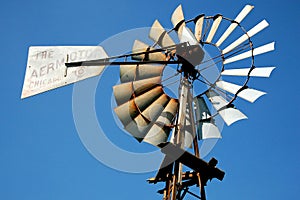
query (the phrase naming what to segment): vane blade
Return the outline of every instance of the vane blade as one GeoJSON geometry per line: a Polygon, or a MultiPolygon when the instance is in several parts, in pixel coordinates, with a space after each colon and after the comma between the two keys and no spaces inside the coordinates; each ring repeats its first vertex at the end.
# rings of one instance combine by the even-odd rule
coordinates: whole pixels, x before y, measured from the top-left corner
{"type": "Polygon", "coordinates": [[[206,40],[207,43],[211,43],[212,40],[222,20],[222,16],[221,15],[217,15],[214,17],[214,21],[212,25],[209,33],[206,40]]]}
{"type": "Polygon", "coordinates": [[[234,108],[228,108],[223,110],[222,110],[218,112],[228,126],[229,126],[233,123],[240,120],[245,119],[247,119],[247,116],[245,115],[240,111],[234,108]]]}
{"type": "Polygon", "coordinates": [[[199,140],[213,138],[221,138],[221,135],[219,130],[212,120],[208,121],[205,121],[205,120],[210,118],[211,116],[211,114],[205,101],[203,97],[197,97],[194,99],[194,103],[196,111],[195,110],[196,115],[197,127],[197,132],[199,140]]]}
{"type": "Polygon", "coordinates": [[[33,46],[29,48],[28,59],[24,82],[21,97],[22,99],[28,97],[50,90],[70,84],[85,79],[101,74],[105,66],[92,66],[88,67],[84,66],[71,68],[66,68],[65,63],[68,62],[73,62],[85,60],[104,58],[108,57],[106,53],[102,47],[98,46],[33,46]]]}
{"type": "Polygon", "coordinates": [[[195,32],[194,30],[195,37],[199,43],[202,38],[203,23],[204,21],[204,15],[201,15],[195,19],[196,23],[195,21],[195,32]]]}
{"type": "Polygon", "coordinates": [[[217,42],[216,45],[217,46],[219,47],[228,37],[235,29],[238,26],[238,22],[239,23],[249,14],[254,7],[255,6],[247,5],[243,8],[243,9],[238,15],[235,19],[234,21],[237,22],[237,23],[231,23],[231,24],[223,34],[217,42]]]}
{"type": "Polygon", "coordinates": [[[174,28],[176,28],[176,30],[180,39],[182,36],[182,28],[185,27],[184,16],[182,9],[182,7],[180,4],[174,11],[172,15],[171,20],[172,23],[174,28]]]}
{"type": "MultiPolygon", "coordinates": [[[[254,89],[246,88],[245,88],[236,95],[252,103],[260,97],[267,93],[260,91],[254,89]]],[[[223,81],[220,81],[216,82],[216,84],[217,87],[229,92],[233,94],[235,94],[243,87],[232,83],[231,83],[223,81]]]]}
{"type": "Polygon", "coordinates": [[[148,53],[146,52],[151,51],[155,49],[146,44],[138,40],[135,40],[134,43],[132,50],[133,55],[135,53],[145,52],[145,54],[143,54],[135,55],[131,56],[133,60],[153,61],[165,61],[166,59],[166,55],[160,52],[156,52],[148,53]]]}
{"type": "Polygon", "coordinates": [[[170,45],[175,45],[174,41],[172,39],[166,31],[159,22],[160,21],[156,20],[155,21],[152,26],[150,30],[149,37],[151,39],[159,45],[159,46],[163,47],[172,46],[170,45]]]}
{"type": "Polygon", "coordinates": [[[157,120],[148,132],[143,141],[151,144],[155,146],[157,146],[163,142],[166,142],[169,136],[171,128],[172,123],[175,117],[176,113],[178,109],[178,101],[174,99],[171,99],[157,120]]]}
{"type": "MultiPolygon", "coordinates": [[[[273,42],[256,48],[253,51],[253,56],[254,56],[272,51],[275,49],[275,42],[273,42]]],[[[252,50],[250,50],[246,52],[233,57],[231,57],[227,59],[225,59],[224,64],[228,64],[237,61],[242,60],[246,58],[248,58],[252,56],[252,50]]]]}
{"type": "Polygon", "coordinates": [[[120,105],[130,100],[136,96],[138,96],[147,91],[153,88],[161,83],[161,77],[159,76],[157,77],[155,77],[146,79],[138,80],[140,81],[129,82],[117,85],[114,86],[113,89],[114,94],[117,105],[120,105]]]}
{"type": "Polygon", "coordinates": [[[234,42],[227,47],[221,52],[224,54],[225,54],[231,51],[239,45],[243,43],[245,41],[250,37],[252,37],[256,34],[264,29],[269,25],[267,21],[265,20],[264,20],[258,24],[250,30],[245,34],[243,35],[234,42]]]}
{"type": "Polygon", "coordinates": [[[205,93],[209,100],[212,104],[213,106],[217,111],[222,108],[228,105],[229,102],[226,100],[221,96],[213,90],[209,90],[205,93]]]}
{"type": "Polygon", "coordinates": [[[227,101],[221,96],[214,91],[212,90],[210,90],[205,93],[209,100],[225,122],[229,127],[232,123],[233,123],[239,120],[246,119],[247,117],[240,111],[234,108],[226,108],[227,104],[228,106],[228,101],[227,101]]]}
{"type": "Polygon", "coordinates": [[[160,96],[163,94],[163,90],[161,86],[158,86],[154,88],[131,100],[115,108],[115,112],[120,120],[124,126],[126,126],[133,120],[143,111],[153,102],[160,96]]]}
{"type": "Polygon", "coordinates": [[[250,71],[251,69],[251,68],[233,69],[228,69],[221,72],[221,75],[236,76],[248,76],[248,74],[252,77],[269,77],[271,73],[275,68],[276,67],[262,67],[258,68],[254,68],[251,72],[250,71]],[[248,73],[250,72],[250,74],[248,73]]]}
{"type": "Polygon", "coordinates": [[[196,45],[198,44],[197,40],[191,31],[185,26],[183,26],[182,29],[182,34],[180,38],[180,42],[182,43],[187,42],[191,45],[196,45]]]}
{"type": "Polygon", "coordinates": [[[169,98],[166,94],[162,94],[161,96],[150,105],[140,114],[132,121],[126,126],[125,125],[125,130],[126,130],[130,133],[140,142],[142,141],[149,130],[165,108],[169,100],[169,98]]]}
{"type": "Polygon", "coordinates": [[[163,70],[165,66],[163,65],[154,65],[146,64],[142,65],[134,65],[120,66],[120,79],[122,83],[134,81],[136,81],[149,78],[160,76],[162,76],[163,70]]]}
{"type": "Polygon", "coordinates": [[[198,138],[201,140],[204,139],[218,138],[222,138],[221,134],[218,128],[215,124],[206,122],[203,122],[199,123],[199,132],[200,130],[199,136],[202,136],[198,138]]]}

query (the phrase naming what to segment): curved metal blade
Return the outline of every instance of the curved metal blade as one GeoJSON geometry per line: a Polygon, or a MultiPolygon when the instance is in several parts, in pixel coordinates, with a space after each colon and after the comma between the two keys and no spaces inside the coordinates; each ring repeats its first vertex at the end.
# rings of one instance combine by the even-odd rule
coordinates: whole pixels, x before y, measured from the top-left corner
{"type": "MultiPolygon", "coordinates": [[[[237,96],[242,98],[252,103],[260,97],[267,93],[253,89],[247,88],[245,88],[237,94],[237,96]]],[[[229,92],[233,94],[236,94],[242,87],[242,86],[231,83],[224,81],[219,81],[215,83],[217,87],[229,92]]]]}
{"type": "Polygon", "coordinates": [[[238,25],[238,24],[239,23],[246,17],[254,7],[255,6],[250,5],[246,5],[243,9],[238,15],[235,19],[234,21],[238,23],[232,23],[231,24],[223,34],[217,42],[216,45],[217,46],[219,47],[227,38],[235,29],[238,25]]]}
{"type": "Polygon", "coordinates": [[[166,31],[159,22],[160,21],[156,20],[155,21],[152,26],[150,30],[149,37],[151,39],[159,45],[159,46],[164,47],[175,45],[174,41],[172,39],[166,31]]]}
{"type": "Polygon", "coordinates": [[[172,15],[171,20],[172,23],[174,28],[176,27],[177,30],[176,30],[178,34],[178,37],[181,38],[182,36],[182,28],[185,27],[184,16],[182,9],[182,7],[180,4],[174,11],[172,15]]]}
{"type": "Polygon", "coordinates": [[[182,33],[180,38],[179,38],[181,43],[187,42],[191,45],[197,45],[198,43],[198,42],[193,33],[185,26],[183,26],[182,29],[182,33]]]}
{"type": "Polygon", "coordinates": [[[202,38],[202,32],[204,19],[204,15],[202,15],[200,16],[196,19],[195,25],[195,29],[194,33],[195,37],[199,43],[202,38]]]}
{"type": "Polygon", "coordinates": [[[134,65],[120,66],[120,79],[122,83],[141,80],[154,77],[163,75],[162,74],[165,66],[163,65],[152,65],[148,64],[142,65],[134,65]]]}
{"type": "Polygon", "coordinates": [[[133,60],[137,60],[152,61],[165,61],[166,59],[166,55],[160,52],[156,52],[148,53],[146,52],[154,50],[155,49],[146,44],[138,40],[135,40],[134,43],[132,50],[133,55],[135,53],[145,52],[144,54],[135,55],[131,56],[133,60]]]}
{"type": "Polygon", "coordinates": [[[136,96],[138,96],[154,87],[161,84],[161,77],[159,76],[157,77],[155,77],[146,79],[138,80],[140,81],[129,82],[117,85],[114,86],[113,89],[114,94],[117,105],[120,105],[129,101],[136,96]]]}
{"type": "Polygon", "coordinates": [[[248,74],[252,77],[269,77],[271,73],[275,68],[276,67],[261,67],[257,68],[254,68],[251,72],[250,71],[251,69],[251,68],[233,69],[228,69],[221,72],[221,75],[236,76],[248,76],[248,74]],[[250,72],[250,74],[248,73],[250,72]]]}
{"type": "MultiPolygon", "coordinates": [[[[253,51],[253,56],[254,56],[272,51],[275,49],[275,42],[273,42],[256,48],[253,51]]],[[[225,59],[224,64],[228,64],[237,61],[242,60],[246,58],[248,58],[252,56],[252,50],[250,50],[246,52],[233,57],[231,57],[227,59],[225,59]]]]}
{"type": "Polygon", "coordinates": [[[161,86],[158,86],[154,88],[131,100],[115,108],[115,112],[122,123],[125,127],[127,125],[133,120],[161,95],[163,94],[163,90],[161,86]]]}
{"type": "Polygon", "coordinates": [[[215,124],[207,122],[201,122],[199,125],[199,132],[200,130],[199,136],[202,136],[200,137],[198,138],[200,139],[205,139],[218,138],[222,138],[221,134],[218,128],[215,124]]]}
{"type": "Polygon", "coordinates": [[[227,108],[218,112],[228,126],[229,126],[233,123],[240,120],[245,119],[247,119],[247,116],[245,115],[240,111],[234,108],[227,108]]]}
{"type": "Polygon", "coordinates": [[[126,126],[125,125],[125,130],[126,130],[130,133],[140,142],[142,141],[147,133],[148,130],[152,127],[154,123],[161,114],[164,109],[169,101],[169,97],[165,94],[163,94],[156,100],[150,105],[140,114],[132,121],[126,126]]]}
{"type": "Polygon", "coordinates": [[[235,122],[239,120],[246,119],[247,119],[246,115],[245,115],[240,111],[234,108],[226,108],[227,104],[228,106],[228,101],[227,101],[221,96],[214,91],[212,90],[210,90],[205,93],[209,100],[225,122],[228,126],[235,122]]]}
{"type": "Polygon", "coordinates": [[[250,30],[247,32],[248,33],[243,35],[235,41],[223,50],[222,53],[225,54],[231,51],[236,47],[241,44],[249,38],[247,37],[251,37],[253,36],[264,29],[269,25],[267,21],[265,20],[262,21],[250,30]]]}
{"type": "Polygon", "coordinates": [[[212,40],[222,20],[222,16],[220,15],[216,15],[214,19],[214,21],[212,25],[209,33],[207,37],[206,42],[210,43],[212,40]]]}
{"type": "Polygon", "coordinates": [[[204,120],[211,118],[211,114],[205,101],[203,97],[198,97],[194,99],[194,101],[196,112],[195,111],[196,115],[197,127],[198,138],[201,139],[217,138],[221,138],[221,135],[219,130],[216,125],[215,125],[213,120],[207,121],[204,120]]]}
{"type": "Polygon", "coordinates": [[[148,132],[143,141],[144,141],[153,145],[156,146],[163,142],[166,142],[169,136],[171,128],[172,122],[174,119],[177,112],[178,106],[178,101],[174,99],[171,99],[157,120],[148,132]]]}

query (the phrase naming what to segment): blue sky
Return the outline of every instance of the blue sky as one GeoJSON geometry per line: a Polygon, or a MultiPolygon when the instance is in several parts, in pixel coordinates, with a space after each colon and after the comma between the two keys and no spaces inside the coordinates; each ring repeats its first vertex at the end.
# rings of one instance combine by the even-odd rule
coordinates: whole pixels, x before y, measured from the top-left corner
{"type": "MultiPolygon", "coordinates": [[[[0,198],[9,200],[24,199],[32,200],[39,199],[47,200],[54,199],[90,200],[103,199],[161,199],[155,191],[163,187],[147,185],[146,179],[155,175],[155,172],[135,174],[122,172],[107,167],[92,156],[83,145],[77,133],[73,119],[72,108],[72,85],[22,100],[20,98],[27,59],[28,47],[36,45],[97,45],[111,36],[127,30],[151,25],[157,17],[165,27],[171,28],[170,16],[173,10],[181,3],[188,19],[203,13],[210,15],[220,13],[233,19],[245,4],[251,3],[255,8],[245,21],[245,26],[250,27],[265,18],[271,25],[256,37],[254,43],[258,45],[276,41],[276,51],[260,57],[259,61],[261,65],[273,65],[277,67],[269,79],[256,79],[252,82],[255,87],[268,93],[252,105],[239,100],[239,106],[250,119],[241,121],[223,129],[223,137],[206,159],[213,156],[219,160],[219,166],[227,173],[223,182],[214,181],[208,184],[207,195],[209,200],[220,199],[298,199],[300,169],[299,149],[299,132],[298,127],[300,110],[299,101],[300,96],[298,79],[299,67],[298,55],[299,49],[299,2],[295,0],[253,1],[196,0],[178,1],[120,1],[112,0],[103,2],[94,0],[80,1],[61,0],[57,1],[37,1],[33,0],[23,1],[12,0],[1,3],[0,11],[1,55],[2,64],[0,86],[2,91],[0,121],[0,198]]],[[[119,145],[132,151],[148,151],[150,147],[138,143],[125,134],[108,119],[104,117],[103,113],[111,112],[109,107],[102,108],[105,103],[104,96],[98,92],[96,98],[96,109],[99,120],[106,125],[107,132],[111,132],[110,138],[119,145]]],[[[119,74],[112,70],[103,81],[119,74]]],[[[111,86],[107,84],[107,92],[111,91],[111,86]]]]}

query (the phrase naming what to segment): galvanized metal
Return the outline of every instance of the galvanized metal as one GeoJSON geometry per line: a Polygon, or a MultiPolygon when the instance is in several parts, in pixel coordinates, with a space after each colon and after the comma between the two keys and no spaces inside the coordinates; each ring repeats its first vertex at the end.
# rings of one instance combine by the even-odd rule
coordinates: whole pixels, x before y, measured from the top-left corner
{"type": "Polygon", "coordinates": [[[251,11],[254,7],[255,6],[250,5],[246,5],[243,9],[238,15],[235,19],[233,23],[231,23],[229,27],[226,30],[220,38],[216,43],[217,44],[215,45],[219,47],[228,37],[236,28],[238,25],[238,23],[242,23],[241,22],[251,11]]]}
{"type": "Polygon", "coordinates": [[[208,98],[214,107],[228,126],[235,122],[239,120],[246,119],[247,117],[240,111],[234,108],[227,108],[227,106],[229,102],[227,101],[221,96],[214,91],[212,90],[210,90],[205,93],[208,98]]]}
{"type": "Polygon", "coordinates": [[[275,42],[272,42],[265,45],[255,48],[253,49],[255,50],[250,50],[244,53],[237,55],[236,56],[225,59],[223,63],[226,64],[227,64],[248,58],[254,56],[255,56],[272,51],[275,49],[275,42]]]}
{"type": "Polygon", "coordinates": [[[221,15],[217,15],[215,18],[210,30],[206,40],[207,43],[210,43],[212,40],[222,20],[222,16],[221,15]]]}
{"type": "Polygon", "coordinates": [[[213,119],[211,119],[211,113],[203,97],[196,97],[194,100],[195,107],[195,111],[197,124],[198,135],[199,139],[219,138],[221,138],[221,134],[218,128],[215,124],[213,119]]]}
{"type": "Polygon", "coordinates": [[[266,20],[261,21],[261,22],[251,29],[246,33],[240,37],[235,41],[232,43],[227,47],[222,50],[222,53],[225,54],[231,51],[239,45],[246,41],[249,37],[253,37],[253,36],[261,31],[267,27],[268,27],[269,24],[268,23],[266,20]]]}
{"type": "Polygon", "coordinates": [[[229,92],[233,94],[237,94],[237,96],[242,98],[252,103],[258,99],[258,98],[267,93],[264,92],[249,88],[243,88],[243,86],[241,86],[231,83],[224,81],[217,81],[216,84],[217,87],[229,92]]]}
{"type": "Polygon", "coordinates": [[[253,68],[255,69],[250,68],[232,69],[228,69],[221,72],[221,75],[230,76],[248,76],[248,75],[252,77],[270,77],[270,76],[272,72],[275,68],[276,67],[259,67],[257,68],[253,68]]]}

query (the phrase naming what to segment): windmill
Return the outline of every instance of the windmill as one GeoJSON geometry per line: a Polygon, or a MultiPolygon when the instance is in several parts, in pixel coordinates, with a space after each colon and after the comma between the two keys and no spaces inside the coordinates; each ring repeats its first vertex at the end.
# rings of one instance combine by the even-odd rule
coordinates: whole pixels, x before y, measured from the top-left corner
{"type": "Polygon", "coordinates": [[[274,50],[274,42],[255,47],[252,42],[252,37],[269,25],[264,19],[248,31],[241,24],[243,20],[252,10],[254,6],[246,5],[234,20],[218,14],[214,16],[199,15],[189,20],[185,19],[181,5],[179,5],[172,14],[171,19],[173,29],[166,31],[157,19],[150,28],[149,37],[154,43],[150,45],[138,40],[135,41],[131,53],[117,56],[109,56],[101,46],[60,46],[30,47],[27,66],[21,98],[25,98],[31,96],[101,74],[108,65],[120,65],[120,83],[113,88],[116,104],[115,112],[125,129],[129,133],[140,142],[146,142],[159,148],[165,155],[160,168],[155,177],[148,180],[149,183],[165,182],[165,187],[158,192],[163,194],[163,199],[182,199],[188,194],[200,199],[206,199],[205,188],[208,180],[215,179],[222,180],[225,173],[216,167],[218,161],[213,158],[208,162],[200,158],[198,141],[210,138],[222,138],[216,120],[220,116],[228,126],[239,120],[247,118],[245,114],[238,110],[233,103],[237,98],[241,98],[252,103],[266,93],[247,86],[251,77],[269,77],[274,67],[256,67],[255,62],[255,56],[274,50]],[[179,83],[177,97],[173,97],[166,93],[165,81],[175,77],[179,83]],[[164,69],[168,65],[176,69],[176,73],[171,77],[163,78],[164,69]],[[220,71],[214,78],[208,78],[205,72],[215,65],[220,71]],[[232,43],[226,43],[233,31],[239,31],[240,37],[234,39],[232,43]],[[194,88],[198,83],[206,86],[202,92],[194,94],[194,88]],[[193,186],[200,187],[200,195],[194,194],[188,189],[193,186]],[[237,62],[247,66],[240,68],[232,67],[237,62]],[[208,56],[210,48],[214,48],[216,52],[213,56],[208,56]],[[239,81],[239,84],[227,81],[227,77],[239,81]],[[218,35],[221,26],[226,27],[225,31],[218,35]],[[176,40],[170,35],[177,35],[176,40]],[[113,61],[116,59],[124,59],[121,61],[113,61]],[[194,26],[194,33],[190,30],[194,26]],[[184,170],[190,168],[189,172],[184,170]]]}

